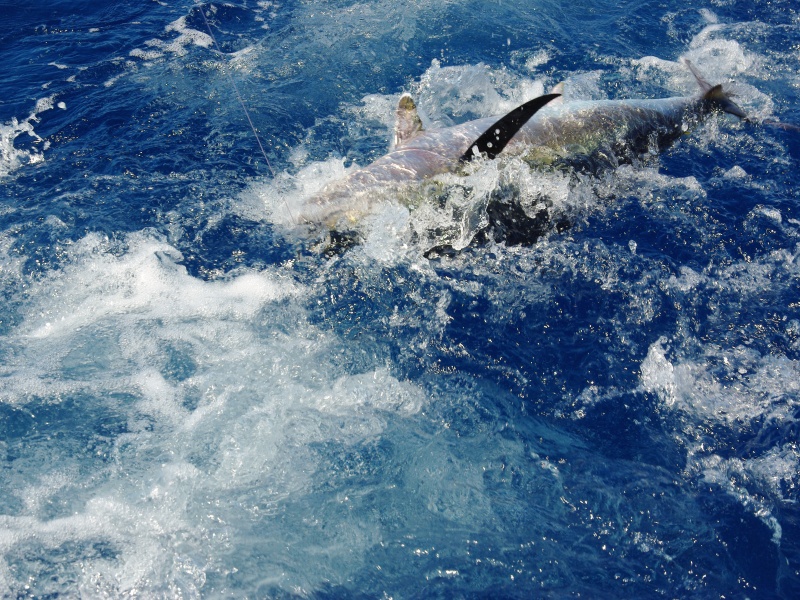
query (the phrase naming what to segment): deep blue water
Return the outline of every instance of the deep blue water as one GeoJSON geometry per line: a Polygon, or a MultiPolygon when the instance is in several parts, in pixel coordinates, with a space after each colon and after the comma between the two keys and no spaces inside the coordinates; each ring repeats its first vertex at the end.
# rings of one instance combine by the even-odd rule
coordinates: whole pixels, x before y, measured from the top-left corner
{"type": "Polygon", "coordinates": [[[0,597],[538,598],[800,598],[800,212],[798,208],[800,133],[760,121],[800,124],[800,14],[795,2],[590,2],[319,1],[212,4],[181,2],[37,2],[0,7],[0,597]],[[683,60],[689,57],[710,80],[732,90],[754,122],[716,116],[652,162],[591,177],[536,172],[513,160],[440,185],[452,198],[480,187],[528,199],[541,190],[573,225],[530,244],[485,243],[429,261],[427,246],[460,231],[457,211],[384,202],[360,224],[361,242],[337,253],[321,253],[279,215],[296,211],[312,190],[387,151],[398,94],[412,92],[429,127],[500,113],[563,80],[571,98],[655,98],[696,92],[683,60]],[[263,157],[235,91],[240,93],[270,160],[263,157]],[[221,53],[214,48],[201,12],[205,10],[221,53]]]}

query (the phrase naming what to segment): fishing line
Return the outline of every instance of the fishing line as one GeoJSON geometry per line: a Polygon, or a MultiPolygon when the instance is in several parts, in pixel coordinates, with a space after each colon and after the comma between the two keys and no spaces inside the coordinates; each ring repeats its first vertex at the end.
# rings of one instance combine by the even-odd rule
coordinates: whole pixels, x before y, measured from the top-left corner
{"type": "MultiPolygon", "coordinates": [[[[267,166],[274,179],[277,177],[272,167],[246,106],[236,84],[234,79],[229,70],[225,70],[227,75],[234,90],[239,103],[246,117],[250,127],[254,135],[267,166]]],[[[213,33],[203,7],[200,5],[200,12],[202,16],[209,35],[217,52],[224,56],[224,55],[213,33]]],[[[289,206],[285,199],[283,200],[290,218],[294,222],[296,222],[289,206]]]]}

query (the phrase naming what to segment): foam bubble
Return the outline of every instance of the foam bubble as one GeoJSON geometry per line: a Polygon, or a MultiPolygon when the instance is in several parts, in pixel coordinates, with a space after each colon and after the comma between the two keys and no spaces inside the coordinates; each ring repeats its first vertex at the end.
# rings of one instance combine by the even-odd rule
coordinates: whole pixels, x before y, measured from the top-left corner
{"type": "Polygon", "coordinates": [[[400,96],[375,94],[369,94],[362,98],[361,103],[357,105],[348,105],[343,108],[348,116],[348,123],[356,122],[363,126],[367,126],[374,135],[385,135],[387,140],[394,137],[391,133],[394,129],[395,123],[395,113],[400,96]]]}
{"type": "Polygon", "coordinates": [[[525,63],[525,68],[532,72],[533,72],[541,66],[549,62],[552,58],[549,52],[545,50],[539,50],[528,57],[525,63]]]}
{"type": "Polygon", "coordinates": [[[744,179],[748,177],[747,173],[742,167],[738,166],[734,166],[724,173],[724,177],[728,179],[736,179],[734,180],[744,179]]]}
{"type": "Polygon", "coordinates": [[[759,457],[746,461],[746,468],[766,486],[775,498],[779,498],[791,503],[795,502],[800,488],[800,474],[798,474],[797,466],[800,462],[800,449],[796,443],[792,442],[772,448],[759,457]]]}
{"type": "Polygon", "coordinates": [[[640,77],[650,71],[660,71],[668,76],[666,83],[670,88],[688,95],[696,93],[698,89],[694,78],[684,63],[685,60],[690,60],[707,81],[714,83],[726,81],[731,75],[749,72],[755,61],[755,57],[745,51],[738,42],[718,36],[726,31],[723,25],[710,25],[692,39],[689,51],[682,55],[675,61],[667,60],[652,56],[648,56],[632,60],[631,64],[640,68],[640,77]]]}
{"type": "Polygon", "coordinates": [[[176,262],[181,259],[181,254],[168,245],[146,237],[135,235],[130,238],[132,250],[121,259],[107,253],[108,242],[94,234],[80,241],[72,251],[81,268],[66,268],[66,278],[47,283],[61,287],[68,280],[69,289],[61,292],[62,302],[59,306],[39,309],[39,319],[30,314],[26,322],[32,337],[43,337],[71,332],[102,318],[144,310],[152,316],[173,320],[208,317],[214,315],[221,317],[250,318],[267,302],[282,298],[297,291],[291,282],[277,283],[264,273],[245,273],[226,281],[204,282],[190,277],[184,268],[176,262]],[[98,279],[98,273],[105,273],[104,277],[98,279]]]}
{"type": "Polygon", "coordinates": [[[451,126],[466,119],[505,114],[527,100],[542,95],[544,91],[544,82],[520,77],[511,73],[504,69],[492,69],[484,64],[442,67],[440,62],[434,59],[430,66],[420,78],[418,83],[412,86],[411,93],[418,98],[417,103],[422,113],[426,114],[434,126],[451,126]]]}
{"type": "Polygon", "coordinates": [[[709,9],[704,8],[699,10],[699,12],[704,19],[710,24],[715,24],[719,22],[718,16],[709,9]]]}
{"type": "Polygon", "coordinates": [[[759,206],[754,211],[754,212],[767,218],[768,219],[773,221],[779,225],[782,221],[782,217],[781,213],[778,209],[773,207],[769,207],[759,206]]]}
{"type": "Polygon", "coordinates": [[[166,41],[156,38],[148,40],[144,43],[149,49],[136,48],[128,52],[130,56],[146,61],[152,61],[162,57],[167,53],[180,57],[184,56],[188,53],[187,46],[193,45],[205,48],[213,47],[213,38],[206,33],[191,28],[186,24],[187,17],[183,16],[168,24],[163,31],[168,34],[177,33],[178,36],[166,41]]]}
{"type": "Polygon", "coordinates": [[[333,414],[345,414],[357,409],[370,408],[388,412],[409,415],[417,413],[423,405],[424,396],[416,386],[410,383],[398,381],[383,367],[369,373],[337,378],[332,388],[322,396],[314,399],[314,404],[319,410],[333,414]]]}
{"type": "Polygon", "coordinates": [[[130,51],[129,55],[133,57],[139,58],[146,61],[150,61],[164,56],[163,52],[156,50],[143,50],[138,48],[130,51]]]}
{"type": "Polygon", "coordinates": [[[667,285],[685,293],[695,289],[703,282],[706,281],[706,277],[698,273],[689,267],[685,266],[681,266],[679,269],[680,274],[679,278],[672,275],[669,277],[667,285]]]}
{"type": "Polygon", "coordinates": [[[758,461],[748,461],[736,458],[730,459],[724,459],[714,453],[698,459],[690,468],[697,470],[705,482],[715,484],[732,496],[746,509],[765,524],[772,532],[772,542],[776,545],[780,545],[782,534],[782,528],[778,520],[775,516],[769,501],[760,494],[750,493],[746,484],[742,486],[741,481],[749,482],[752,464],[758,470],[758,461]]]}
{"type": "Polygon", "coordinates": [[[210,48],[213,44],[212,38],[206,33],[195,30],[187,26],[186,21],[187,16],[183,16],[169,24],[165,28],[166,33],[175,32],[179,34],[177,38],[168,43],[162,43],[161,47],[181,57],[186,54],[185,46],[190,45],[196,45],[201,47],[210,48]]]}
{"type": "Polygon", "coordinates": [[[677,384],[675,370],[671,362],[667,360],[664,345],[667,340],[663,337],[649,347],[648,353],[640,368],[640,379],[642,386],[646,391],[656,393],[668,405],[673,405],[676,400],[677,384]]]}
{"type": "Polygon", "coordinates": [[[800,393],[800,385],[797,381],[800,365],[797,361],[761,355],[753,349],[742,346],[727,349],[708,347],[705,356],[698,360],[684,359],[672,362],[667,359],[664,346],[666,339],[662,338],[657,342],[651,345],[646,358],[642,363],[640,375],[642,386],[645,390],[656,393],[665,404],[686,410],[703,419],[711,419],[730,424],[749,422],[760,415],[784,412],[787,408],[784,399],[786,395],[800,393]],[[706,362],[713,358],[712,364],[722,366],[712,367],[706,362]]]}
{"type": "Polygon", "coordinates": [[[25,134],[35,139],[37,143],[41,143],[42,150],[46,150],[50,145],[34,131],[34,123],[39,122],[39,115],[43,112],[53,109],[55,95],[37,100],[33,112],[25,119],[21,121],[14,118],[9,122],[0,125],[0,179],[25,165],[39,163],[44,160],[44,153],[33,148],[25,150],[16,148],[14,143],[17,138],[25,134]]]}
{"type": "MultiPolygon", "coordinates": [[[[303,213],[308,207],[308,200],[317,194],[328,184],[344,178],[351,169],[344,168],[344,160],[333,158],[326,161],[312,163],[303,167],[295,174],[285,171],[278,174],[274,179],[253,182],[238,197],[232,208],[238,214],[255,221],[269,220],[274,223],[287,226],[295,226],[303,213]]],[[[302,146],[295,155],[301,161],[302,146]]]]}
{"type": "Polygon", "coordinates": [[[365,219],[364,224],[365,238],[361,246],[361,251],[372,259],[385,264],[395,264],[405,259],[410,247],[410,217],[408,209],[402,206],[391,204],[386,204],[365,219]]]}

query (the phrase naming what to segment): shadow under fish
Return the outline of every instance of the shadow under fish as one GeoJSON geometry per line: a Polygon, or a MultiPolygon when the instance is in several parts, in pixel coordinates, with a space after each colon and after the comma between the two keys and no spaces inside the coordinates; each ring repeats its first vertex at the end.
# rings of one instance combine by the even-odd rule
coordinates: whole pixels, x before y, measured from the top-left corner
{"type": "MultiPolygon", "coordinates": [[[[500,155],[520,155],[530,166],[593,174],[661,152],[714,113],[728,113],[746,120],[746,114],[720,85],[711,85],[686,61],[700,88],[698,96],[651,99],[585,101],[564,102],[559,93],[551,93],[529,101],[502,117],[482,118],[451,127],[429,130],[424,129],[413,98],[403,94],[398,105],[393,149],[369,165],[355,170],[343,179],[330,184],[306,203],[300,217],[302,222],[312,227],[321,227],[330,232],[328,251],[338,251],[358,241],[351,233],[357,224],[374,206],[383,191],[397,191],[435,176],[464,170],[466,164],[476,160],[491,160],[500,155]]],[[[509,194],[500,189],[491,193],[482,209],[481,226],[473,236],[472,243],[483,243],[490,240],[512,244],[530,244],[551,229],[564,230],[570,225],[559,218],[553,224],[546,206],[531,215],[509,194]]],[[[440,244],[426,252],[426,256],[433,257],[458,251],[448,244],[440,244]]]]}

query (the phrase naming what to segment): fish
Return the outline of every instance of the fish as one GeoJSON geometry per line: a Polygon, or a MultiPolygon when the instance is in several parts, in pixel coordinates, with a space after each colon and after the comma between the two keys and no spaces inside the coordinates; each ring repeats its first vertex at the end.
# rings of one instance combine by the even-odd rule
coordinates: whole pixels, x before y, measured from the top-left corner
{"type": "Polygon", "coordinates": [[[404,93],[398,101],[393,144],[389,152],[368,165],[354,170],[344,178],[329,184],[306,202],[299,219],[306,224],[321,224],[333,230],[347,229],[363,217],[386,191],[396,190],[445,173],[457,172],[475,160],[491,160],[503,155],[520,155],[533,167],[555,167],[595,172],[606,168],[634,162],[644,156],[662,152],[714,114],[727,113],[747,121],[747,115],[722,86],[709,84],[687,59],[686,65],[697,81],[701,93],[691,96],[645,99],[564,101],[558,90],[527,102],[505,116],[481,118],[450,127],[427,130],[423,125],[413,98],[404,93]]]}

